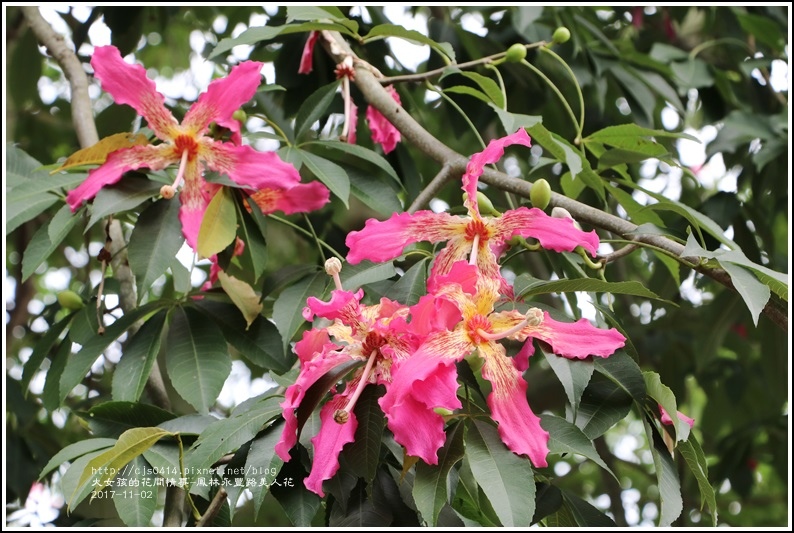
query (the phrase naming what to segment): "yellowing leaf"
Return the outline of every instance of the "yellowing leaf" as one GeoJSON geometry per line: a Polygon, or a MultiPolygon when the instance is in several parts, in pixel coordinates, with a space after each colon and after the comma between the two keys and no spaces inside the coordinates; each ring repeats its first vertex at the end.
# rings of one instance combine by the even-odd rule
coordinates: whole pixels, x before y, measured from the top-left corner
{"type": "Polygon", "coordinates": [[[50,172],[51,175],[63,170],[79,166],[104,163],[109,154],[118,150],[135,146],[148,144],[148,139],[144,134],[119,133],[104,138],[91,146],[80,150],[68,157],[61,166],[50,172]]]}
{"type": "Polygon", "coordinates": [[[233,302],[242,313],[249,328],[252,323],[261,313],[263,306],[261,302],[261,296],[248,284],[232,276],[231,277],[221,270],[218,274],[218,278],[224,290],[233,302]]]}
{"type": "Polygon", "coordinates": [[[201,257],[208,258],[223,250],[235,240],[237,229],[236,208],[230,193],[226,188],[222,188],[213,198],[208,205],[203,217],[197,240],[197,252],[201,257]]]}

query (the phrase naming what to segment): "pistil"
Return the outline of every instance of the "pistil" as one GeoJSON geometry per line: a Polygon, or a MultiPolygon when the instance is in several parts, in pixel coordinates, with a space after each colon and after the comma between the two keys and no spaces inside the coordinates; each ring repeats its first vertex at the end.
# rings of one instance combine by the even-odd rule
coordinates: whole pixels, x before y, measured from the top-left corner
{"type": "Polygon", "coordinates": [[[494,341],[506,338],[517,333],[527,326],[536,327],[542,323],[543,319],[543,312],[537,308],[530,308],[527,312],[523,321],[504,331],[496,333],[490,333],[480,328],[477,329],[477,334],[481,337],[490,341],[494,341]]]}
{"type": "Polygon", "coordinates": [[[164,185],[160,190],[160,194],[166,199],[170,199],[174,197],[178,186],[181,182],[183,178],[189,156],[189,151],[186,147],[182,153],[180,164],[175,181],[172,185],[164,185]]]}
{"type": "Polygon", "coordinates": [[[371,371],[378,353],[378,350],[373,350],[362,374],[356,389],[346,405],[343,409],[337,410],[334,414],[334,420],[338,423],[343,424],[348,421],[350,412],[352,411],[365,386],[367,385],[371,371]]]}

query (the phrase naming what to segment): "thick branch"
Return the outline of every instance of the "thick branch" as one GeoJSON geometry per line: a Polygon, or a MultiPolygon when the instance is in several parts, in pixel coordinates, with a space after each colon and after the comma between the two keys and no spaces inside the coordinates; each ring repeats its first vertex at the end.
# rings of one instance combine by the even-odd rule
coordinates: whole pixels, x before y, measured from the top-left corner
{"type": "MultiPolygon", "coordinates": [[[[400,132],[404,139],[441,164],[449,166],[452,171],[464,172],[468,158],[452,150],[427,131],[390,96],[364,61],[357,60],[355,83],[368,102],[382,113],[400,132]]],[[[576,220],[610,232],[628,240],[633,240],[652,245],[676,257],[681,257],[684,246],[666,237],[657,235],[632,235],[638,225],[557,193],[552,192],[550,205],[566,208],[576,220]]],[[[485,168],[480,181],[528,199],[532,185],[529,181],[511,177],[494,169],[485,168]]],[[[339,33],[324,31],[322,35],[327,36],[326,49],[337,63],[353,52],[339,33]]],[[[764,309],[764,314],[782,329],[788,331],[788,314],[770,301],[764,309]]],[[[735,291],[734,286],[729,275],[724,270],[699,267],[697,271],[735,291]]],[[[698,263],[698,259],[690,259],[691,262],[698,263]]]]}
{"type": "Polygon", "coordinates": [[[78,139],[82,148],[90,147],[99,140],[93,116],[93,112],[90,98],[88,94],[88,79],[81,63],[73,49],[66,41],[65,37],[55,32],[49,24],[41,15],[37,7],[33,6],[24,6],[20,8],[35,35],[61,67],[70,84],[73,122],[78,139]]]}

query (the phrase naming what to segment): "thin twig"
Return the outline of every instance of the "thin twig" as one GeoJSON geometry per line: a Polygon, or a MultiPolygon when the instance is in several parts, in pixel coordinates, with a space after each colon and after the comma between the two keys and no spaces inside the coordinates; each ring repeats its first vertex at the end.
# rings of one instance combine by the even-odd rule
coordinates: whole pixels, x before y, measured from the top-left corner
{"type": "Polygon", "coordinates": [[[431,181],[419,194],[406,211],[410,213],[413,213],[427,205],[430,201],[443,187],[453,175],[449,165],[444,164],[438,173],[431,181]]]}
{"type": "Polygon", "coordinates": [[[204,527],[208,526],[220,511],[227,498],[227,493],[223,487],[220,487],[201,519],[196,522],[196,527],[204,527]]]}
{"type": "MultiPolygon", "coordinates": [[[[423,128],[414,118],[395,102],[362,60],[357,60],[355,83],[367,101],[401,132],[402,138],[441,164],[449,165],[450,171],[464,173],[468,158],[454,151],[423,128]]],[[[578,222],[588,224],[628,239],[638,226],[628,221],[552,191],[550,205],[567,209],[578,222]]],[[[502,172],[485,167],[480,181],[528,199],[532,184],[522,179],[513,178],[502,172]]],[[[663,236],[644,234],[636,236],[633,240],[649,244],[663,250],[675,258],[681,258],[684,249],[683,245],[663,236]]],[[[326,50],[337,62],[353,53],[340,33],[328,32],[336,37],[333,43],[323,43],[326,50]]],[[[788,313],[771,301],[764,307],[764,314],[783,330],[788,331],[788,313]]],[[[695,270],[713,279],[732,290],[736,290],[730,277],[723,269],[699,266],[695,270]]]]}
{"type": "Polygon", "coordinates": [[[637,244],[629,244],[609,254],[603,256],[599,255],[595,260],[600,261],[606,264],[627,256],[635,251],[641,247],[637,244]]]}

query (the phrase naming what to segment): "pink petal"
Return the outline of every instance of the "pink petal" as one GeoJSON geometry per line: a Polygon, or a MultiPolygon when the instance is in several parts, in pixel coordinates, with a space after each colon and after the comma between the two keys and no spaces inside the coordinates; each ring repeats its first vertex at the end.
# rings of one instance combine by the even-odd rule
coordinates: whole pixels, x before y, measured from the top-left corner
{"type": "Polygon", "coordinates": [[[294,166],[281,160],[275,152],[258,152],[248,145],[238,146],[231,143],[224,143],[202,139],[200,151],[200,156],[211,170],[227,175],[230,179],[239,185],[255,190],[269,188],[288,188],[300,183],[300,175],[294,166]]]}
{"type": "Polygon", "coordinates": [[[327,350],[331,350],[336,347],[330,341],[327,330],[323,329],[313,329],[304,332],[301,340],[296,343],[294,349],[302,363],[306,363],[312,359],[318,354],[327,350]]]}
{"type": "Polygon", "coordinates": [[[528,336],[542,340],[550,344],[554,353],[568,358],[583,359],[591,355],[602,357],[609,356],[625,345],[625,338],[619,331],[614,328],[606,330],[595,327],[588,320],[583,318],[573,323],[557,321],[551,318],[548,312],[544,312],[543,323],[535,327],[528,327],[523,330],[528,336]]]}
{"type": "Polygon", "coordinates": [[[211,122],[215,122],[219,125],[228,129],[239,136],[240,122],[232,118],[232,114],[252,98],[261,82],[261,75],[262,63],[251,61],[245,61],[232,68],[228,76],[213,80],[187,112],[182,122],[182,126],[192,130],[197,134],[203,134],[211,122]]]}
{"type": "Polygon", "coordinates": [[[118,182],[126,171],[133,170],[144,167],[159,170],[168,166],[175,161],[171,154],[170,146],[164,145],[155,146],[145,145],[119,150],[108,155],[106,161],[99,167],[90,171],[87,178],[77,187],[68,193],[66,200],[72,211],[76,211],[83,202],[91,199],[104,187],[118,182]]]}
{"type": "MultiPolygon", "coordinates": [[[[395,149],[396,145],[401,140],[401,134],[377,109],[370,105],[367,109],[366,116],[372,135],[373,142],[380,143],[386,155],[395,149]]],[[[390,94],[397,104],[401,104],[399,95],[392,85],[385,88],[390,94]]]]}
{"type": "Polygon", "coordinates": [[[112,95],[116,103],[129,105],[147,120],[148,125],[158,138],[165,140],[170,140],[174,133],[172,128],[178,124],[172,113],[165,108],[163,95],[157,92],[155,82],[148,78],[145,69],[139,65],[131,65],[123,60],[117,48],[113,46],[104,46],[95,48],[91,61],[96,76],[101,82],[102,89],[112,95]]]}
{"type": "Polygon", "coordinates": [[[197,251],[197,240],[206,209],[208,203],[189,206],[183,199],[184,191],[180,196],[182,203],[179,212],[179,218],[182,225],[182,232],[189,246],[195,251],[197,251]]]}
{"type": "Polygon", "coordinates": [[[251,195],[251,199],[257,204],[264,215],[279,211],[289,214],[309,212],[319,209],[330,201],[330,192],[326,186],[319,182],[315,181],[307,184],[299,184],[286,189],[276,188],[267,188],[258,190],[251,195]]]}
{"type": "Polygon", "coordinates": [[[510,450],[519,455],[526,454],[536,468],[547,467],[547,462],[549,433],[541,427],[539,418],[532,411],[526,398],[527,384],[520,373],[504,353],[504,348],[495,342],[479,346],[479,351],[485,360],[482,370],[483,377],[492,383],[492,391],[487,400],[493,419],[498,422],[498,431],[503,441],[510,450]]]}
{"type": "Polygon", "coordinates": [[[440,299],[428,294],[420,298],[416,305],[411,308],[411,320],[409,328],[410,332],[420,337],[429,335],[445,329],[450,330],[461,321],[461,314],[457,307],[451,302],[444,299],[440,299]]]}
{"type": "Polygon", "coordinates": [[[529,358],[533,355],[535,350],[533,340],[530,338],[525,342],[520,350],[514,355],[513,360],[515,366],[522,373],[528,369],[529,365],[529,358]]]}
{"type": "MultiPolygon", "coordinates": [[[[672,425],[673,422],[667,411],[659,404],[658,406],[660,410],[661,416],[661,422],[666,425],[672,425]]],[[[688,417],[681,412],[677,410],[677,417],[682,421],[688,424],[692,429],[695,422],[693,418],[688,417]]]]}
{"type": "Polygon", "coordinates": [[[551,217],[538,208],[519,207],[519,208],[505,212],[496,224],[497,233],[493,238],[494,242],[503,243],[516,235],[537,239],[544,248],[558,252],[573,251],[577,246],[581,246],[595,257],[600,241],[595,231],[585,232],[576,228],[572,219],[551,217]]]}
{"type": "Polygon", "coordinates": [[[356,293],[350,291],[336,290],[331,290],[331,301],[325,302],[315,297],[309,297],[307,300],[307,306],[303,312],[303,317],[307,320],[312,320],[314,315],[331,320],[340,319],[348,325],[360,315],[359,303],[363,296],[363,290],[359,289],[356,293]]]}
{"type": "Polygon", "coordinates": [[[467,165],[466,170],[462,177],[463,185],[463,189],[465,193],[464,204],[470,211],[480,215],[476,197],[478,179],[482,174],[485,165],[496,163],[504,154],[504,147],[515,144],[520,144],[529,147],[531,146],[531,140],[525,129],[521,128],[513,134],[502,138],[491,140],[486,148],[481,152],[474,154],[467,165]]]}
{"type": "Polygon", "coordinates": [[[467,219],[443,213],[435,213],[431,211],[419,211],[413,214],[407,213],[396,214],[384,221],[369,219],[362,230],[349,233],[346,239],[346,244],[350,250],[347,256],[348,263],[355,264],[366,259],[377,262],[384,262],[398,257],[408,244],[422,241],[441,242],[465,231],[467,219]]]}
{"type": "Polygon", "coordinates": [[[313,50],[321,32],[318,31],[311,31],[305,44],[303,49],[298,72],[300,74],[309,74],[312,70],[312,60],[313,50]]]}
{"type": "MultiPolygon", "coordinates": [[[[319,433],[311,440],[314,450],[314,455],[310,474],[304,481],[306,488],[322,497],[326,496],[322,489],[323,481],[331,479],[340,467],[338,457],[344,445],[354,441],[355,433],[357,426],[357,420],[354,412],[349,412],[349,419],[343,424],[337,423],[334,419],[334,414],[336,410],[344,408],[347,401],[346,395],[337,395],[322,408],[320,413],[321,427],[319,433]]],[[[350,385],[355,386],[351,381],[350,385]]]]}
{"type": "Polygon", "coordinates": [[[356,136],[358,116],[358,108],[352,102],[352,97],[349,104],[350,106],[349,116],[350,114],[350,120],[348,124],[348,131],[347,138],[343,140],[349,144],[356,144],[356,136]]]}
{"type": "MultiPolygon", "coordinates": [[[[473,295],[476,293],[481,274],[477,266],[469,264],[467,261],[458,261],[453,263],[446,273],[437,275],[434,281],[434,286],[437,288],[450,283],[458,284],[463,292],[473,295]]],[[[429,293],[436,292],[428,286],[429,293]]]]}
{"type": "Polygon", "coordinates": [[[404,446],[408,455],[419,457],[428,464],[438,464],[437,450],[445,443],[444,418],[432,410],[437,407],[453,410],[462,406],[457,395],[457,373],[454,360],[432,357],[420,351],[394,367],[392,371],[392,383],[387,385],[387,393],[378,401],[387,418],[389,427],[398,443],[404,446]]]}

